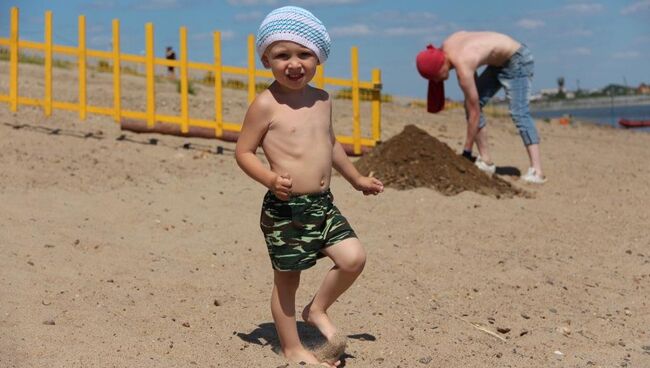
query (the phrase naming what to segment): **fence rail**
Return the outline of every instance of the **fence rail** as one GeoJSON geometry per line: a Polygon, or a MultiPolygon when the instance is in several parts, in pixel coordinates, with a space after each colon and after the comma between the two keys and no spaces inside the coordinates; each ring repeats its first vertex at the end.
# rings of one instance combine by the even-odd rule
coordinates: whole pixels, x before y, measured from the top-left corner
{"type": "MultiPolygon", "coordinates": [[[[224,138],[224,132],[240,132],[241,123],[223,121],[222,84],[224,74],[245,76],[248,84],[248,104],[256,97],[256,78],[273,78],[271,71],[256,69],[254,35],[249,35],[247,41],[247,55],[248,65],[244,67],[222,65],[221,44],[221,32],[213,32],[214,63],[197,62],[188,60],[187,38],[187,27],[180,27],[179,32],[180,43],[178,60],[170,60],[156,57],[154,51],[154,25],[150,23],[145,24],[145,55],[123,54],[120,49],[120,23],[116,18],[112,22],[112,51],[107,51],[88,49],[86,43],[86,19],[84,15],[78,16],[78,46],[72,46],[53,44],[52,11],[45,12],[44,42],[19,39],[19,9],[13,6],[11,13],[9,38],[0,38],[0,45],[9,48],[10,78],[8,95],[0,94],[0,102],[6,102],[15,113],[20,105],[41,106],[46,116],[50,116],[54,109],[78,111],[80,120],[86,119],[88,113],[112,116],[118,124],[125,118],[147,121],[148,128],[153,128],[157,121],[179,125],[182,133],[187,133],[190,126],[213,129],[216,138],[224,138]],[[208,71],[214,75],[214,120],[191,118],[189,112],[189,73],[190,69],[208,71]],[[18,65],[20,49],[28,49],[42,51],[44,60],[44,94],[42,99],[20,96],[18,87],[19,71],[18,65]],[[113,87],[113,106],[92,106],[87,103],[87,76],[88,58],[97,58],[112,61],[113,87]],[[155,70],[156,65],[176,67],[180,72],[180,116],[165,115],[156,113],[155,70]],[[55,53],[76,57],[79,87],[77,103],[57,101],[52,96],[52,67],[55,53]],[[146,111],[124,110],[121,105],[121,62],[139,63],[145,65],[146,91],[146,111]]],[[[336,86],[351,88],[352,112],[352,136],[336,136],[341,143],[351,145],[353,154],[362,154],[362,147],[374,147],[381,137],[381,71],[373,68],[370,81],[359,80],[358,48],[351,47],[351,79],[325,77],[323,65],[319,65],[313,82],[317,87],[336,86]],[[360,88],[373,90],[371,102],[371,137],[363,137],[361,132],[360,111],[360,88]]]]}

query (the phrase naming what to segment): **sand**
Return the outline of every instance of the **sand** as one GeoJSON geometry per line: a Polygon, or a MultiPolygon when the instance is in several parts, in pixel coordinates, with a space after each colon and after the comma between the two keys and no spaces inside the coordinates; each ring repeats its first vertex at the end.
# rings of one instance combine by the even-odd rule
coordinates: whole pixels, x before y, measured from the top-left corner
{"type": "MultiPolygon", "coordinates": [[[[272,270],[258,225],[260,205],[265,189],[241,172],[234,161],[232,143],[122,132],[110,118],[92,115],[84,122],[74,113],[57,111],[47,120],[38,108],[21,106],[15,114],[2,102],[0,114],[0,367],[290,367],[276,352],[278,343],[269,309],[272,270]],[[224,154],[215,154],[218,144],[224,154]]],[[[368,263],[358,282],[331,308],[331,316],[348,338],[345,367],[650,367],[650,235],[649,134],[579,124],[570,126],[538,122],[547,181],[543,186],[524,185],[515,174],[527,170],[526,154],[513,124],[506,119],[489,119],[490,142],[496,164],[511,173],[500,177],[515,187],[530,192],[530,196],[495,197],[468,190],[449,196],[429,186],[405,190],[389,188],[378,197],[364,197],[337,175],[331,181],[337,204],[353,225],[368,253],[368,263]]],[[[459,152],[466,128],[461,110],[433,115],[394,103],[383,105],[383,140],[389,140],[411,123],[459,152]]],[[[304,273],[297,300],[301,311],[331,264],[326,260],[304,273]]],[[[42,96],[41,68],[21,64],[21,95],[42,96]]],[[[110,105],[110,74],[91,73],[91,103],[110,105]]],[[[77,87],[73,70],[55,71],[57,98],[74,101],[77,87]]],[[[126,105],[145,106],[141,78],[126,77],[124,81],[126,105]]],[[[224,102],[230,120],[241,120],[245,107],[245,93],[229,90],[224,102]]],[[[211,116],[210,90],[200,87],[190,103],[193,115],[211,116]]],[[[178,96],[172,83],[159,84],[160,110],[178,111],[178,96]]],[[[349,129],[350,103],[336,100],[335,128],[339,133],[349,129]]],[[[302,322],[298,328],[308,343],[318,342],[318,334],[302,322]]],[[[7,93],[8,65],[0,62],[0,91],[7,93]]]]}

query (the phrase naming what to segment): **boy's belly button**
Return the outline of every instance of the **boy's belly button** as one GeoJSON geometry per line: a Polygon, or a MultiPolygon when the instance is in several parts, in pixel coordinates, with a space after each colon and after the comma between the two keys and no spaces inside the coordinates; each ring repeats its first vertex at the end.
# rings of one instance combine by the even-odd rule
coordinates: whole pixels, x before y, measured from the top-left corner
{"type": "Polygon", "coordinates": [[[322,188],[325,184],[324,176],[323,178],[321,178],[320,185],[322,188]]]}

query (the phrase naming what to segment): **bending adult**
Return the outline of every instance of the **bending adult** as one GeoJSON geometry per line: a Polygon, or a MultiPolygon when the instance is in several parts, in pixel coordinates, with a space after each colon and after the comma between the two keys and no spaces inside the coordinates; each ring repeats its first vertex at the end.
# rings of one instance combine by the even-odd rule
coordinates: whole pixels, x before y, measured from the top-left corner
{"type": "Polygon", "coordinates": [[[483,106],[503,87],[505,90],[511,116],[520,134],[527,151],[530,163],[528,171],[522,178],[526,182],[540,184],[546,181],[542,168],[539,145],[540,139],[529,109],[529,102],[534,66],[534,58],[527,46],[504,34],[493,32],[471,32],[461,31],[452,34],[444,41],[439,49],[431,45],[417,55],[416,62],[419,73],[429,81],[428,102],[427,110],[432,113],[438,112],[444,108],[444,81],[448,79],[450,70],[455,69],[459,85],[464,95],[464,104],[467,121],[467,130],[463,153],[464,158],[472,159],[472,150],[475,142],[480,155],[474,160],[477,167],[487,173],[494,174],[496,169],[489,152],[485,117],[481,114],[483,106]],[[478,77],[477,70],[482,66],[487,66],[478,77]]]}

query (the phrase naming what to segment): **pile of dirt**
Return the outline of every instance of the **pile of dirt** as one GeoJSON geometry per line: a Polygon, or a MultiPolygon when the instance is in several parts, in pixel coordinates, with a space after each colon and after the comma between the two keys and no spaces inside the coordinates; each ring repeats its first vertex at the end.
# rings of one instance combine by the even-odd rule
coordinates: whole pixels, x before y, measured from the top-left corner
{"type": "Polygon", "coordinates": [[[401,133],[375,147],[372,151],[356,161],[355,165],[360,172],[365,175],[372,173],[383,182],[385,186],[400,189],[407,189],[419,187],[432,187],[445,195],[454,195],[467,190],[497,197],[512,197],[516,195],[525,195],[525,192],[512,186],[507,182],[495,176],[491,177],[480,171],[473,163],[454,152],[451,148],[423,130],[413,125],[407,125],[401,133]]]}

